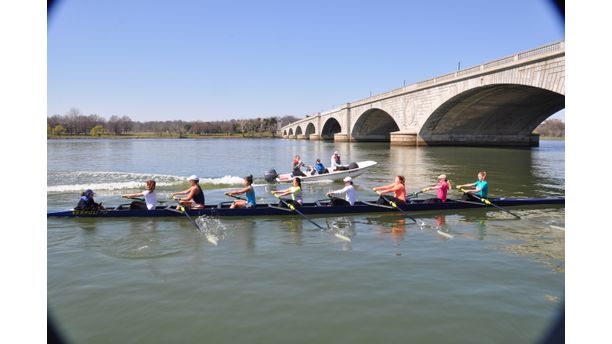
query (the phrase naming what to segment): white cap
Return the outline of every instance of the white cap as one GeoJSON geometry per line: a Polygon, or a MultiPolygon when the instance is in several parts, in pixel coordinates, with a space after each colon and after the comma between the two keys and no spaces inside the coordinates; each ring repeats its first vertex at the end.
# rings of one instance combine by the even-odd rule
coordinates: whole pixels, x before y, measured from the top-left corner
{"type": "Polygon", "coordinates": [[[197,175],[190,175],[192,176],[188,177],[188,181],[195,180],[195,181],[199,181],[199,179],[197,175]]]}
{"type": "Polygon", "coordinates": [[[335,150],[334,155],[339,155],[338,151],[336,151],[335,150]]]}
{"type": "Polygon", "coordinates": [[[438,179],[446,179],[447,178],[445,174],[442,174],[438,176],[438,179]]]}
{"type": "Polygon", "coordinates": [[[346,177],[342,180],[345,182],[353,181],[351,180],[353,179],[349,176],[346,177]]]}

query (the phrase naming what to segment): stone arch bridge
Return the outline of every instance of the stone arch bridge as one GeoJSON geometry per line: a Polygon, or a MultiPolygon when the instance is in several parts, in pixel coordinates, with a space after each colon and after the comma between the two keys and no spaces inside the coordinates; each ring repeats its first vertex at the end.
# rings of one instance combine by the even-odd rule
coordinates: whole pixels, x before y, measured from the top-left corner
{"type": "Polygon", "coordinates": [[[532,131],[547,118],[565,107],[565,41],[561,41],[486,63],[359,100],[325,112],[311,115],[281,128],[281,135],[286,138],[345,141],[389,141],[393,144],[408,145],[484,145],[507,146],[538,146],[539,136],[532,131]]]}

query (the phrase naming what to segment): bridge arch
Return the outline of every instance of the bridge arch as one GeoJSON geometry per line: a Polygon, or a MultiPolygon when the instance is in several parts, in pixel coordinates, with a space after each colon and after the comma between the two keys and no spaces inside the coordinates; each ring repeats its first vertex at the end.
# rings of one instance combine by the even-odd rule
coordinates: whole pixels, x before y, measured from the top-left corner
{"type": "Polygon", "coordinates": [[[334,138],[334,134],[342,132],[341,131],[341,126],[337,119],[330,117],[330,118],[326,120],[321,131],[321,138],[324,140],[333,140],[334,138]]]}
{"type": "Polygon", "coordinates": [[[565,95],[545,89],[526,85],[512,84],[493,84],[470,89],[450,98],[445,101],[433,111],[421,128],[419,135],[427,144],[446,144],[459,138],[472,144],[480,142],[490,144],[498,140],[508,142],[513,137],[520,141],[530,136],[535,128],[547,118],[559,111],[565,107],[565,95]]]}
{"type": "Polygon", "coordinates": [[[386,142],[390,141],[390,133],[400,130],[398,125],[390,114],[381,109],[375,108],[366,111],[360,116],[353,127],[351,134],[353,140],[358,141],[381,141],[386,142]]]}
{"type": "Polygon", "coordinates": [[[284,130],[283,132],[283,136],[284,134],[286,137],[287,133],[287,130],[284,130]]]}
{"type": "Polygon", "coordinates": [[[311,135],[309,134],[314,134],[316,131],[315,127],[313,123],[309,123],[306,127],[305,134],[307,136],[311,135]]]}
{"type": "Polygon", "coordinates": [[[289,136],[293,136],[294,135],[293,132],[293,128],[290,128],[289,131],[289,136]]]}
{"type": "Polygon", "coordinates": [[[297,126],[295,133],[297,135],[302,135],[303,133],[303,132],[300,126],[297,126]]]}

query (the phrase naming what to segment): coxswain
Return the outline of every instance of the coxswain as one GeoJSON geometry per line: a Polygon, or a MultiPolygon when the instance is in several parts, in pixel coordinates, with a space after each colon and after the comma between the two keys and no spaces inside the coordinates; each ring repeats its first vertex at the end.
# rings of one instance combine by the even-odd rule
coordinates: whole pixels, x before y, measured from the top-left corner
{"type": "Polygon", "coordinates": [[[75,206],[75,210],[104,210],[105,208],[103,207],[101,202],[97,204],[94,200],[94,197],[95,193],[90,189],[88,189],[81,193],[81,197],[76,207],[75,206]]]}

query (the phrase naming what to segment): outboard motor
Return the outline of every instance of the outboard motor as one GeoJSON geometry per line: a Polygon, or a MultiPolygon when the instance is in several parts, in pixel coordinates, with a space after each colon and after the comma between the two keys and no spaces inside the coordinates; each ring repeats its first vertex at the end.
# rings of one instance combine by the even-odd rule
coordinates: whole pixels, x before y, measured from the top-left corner
{"type": "Polygon", "coordinates": [[[352,162],[348,165],[348,169],[350,170],[355,169],[359,167],[357,163],[353,162],[352,162]]]}
{"type": "Polygon", "coordinates": [[[275,183],[278,176],[278,174],[275,169],[271,169],[271,170],[266,171],[264,175],[264,179],[269,183],[275,183]]]}

